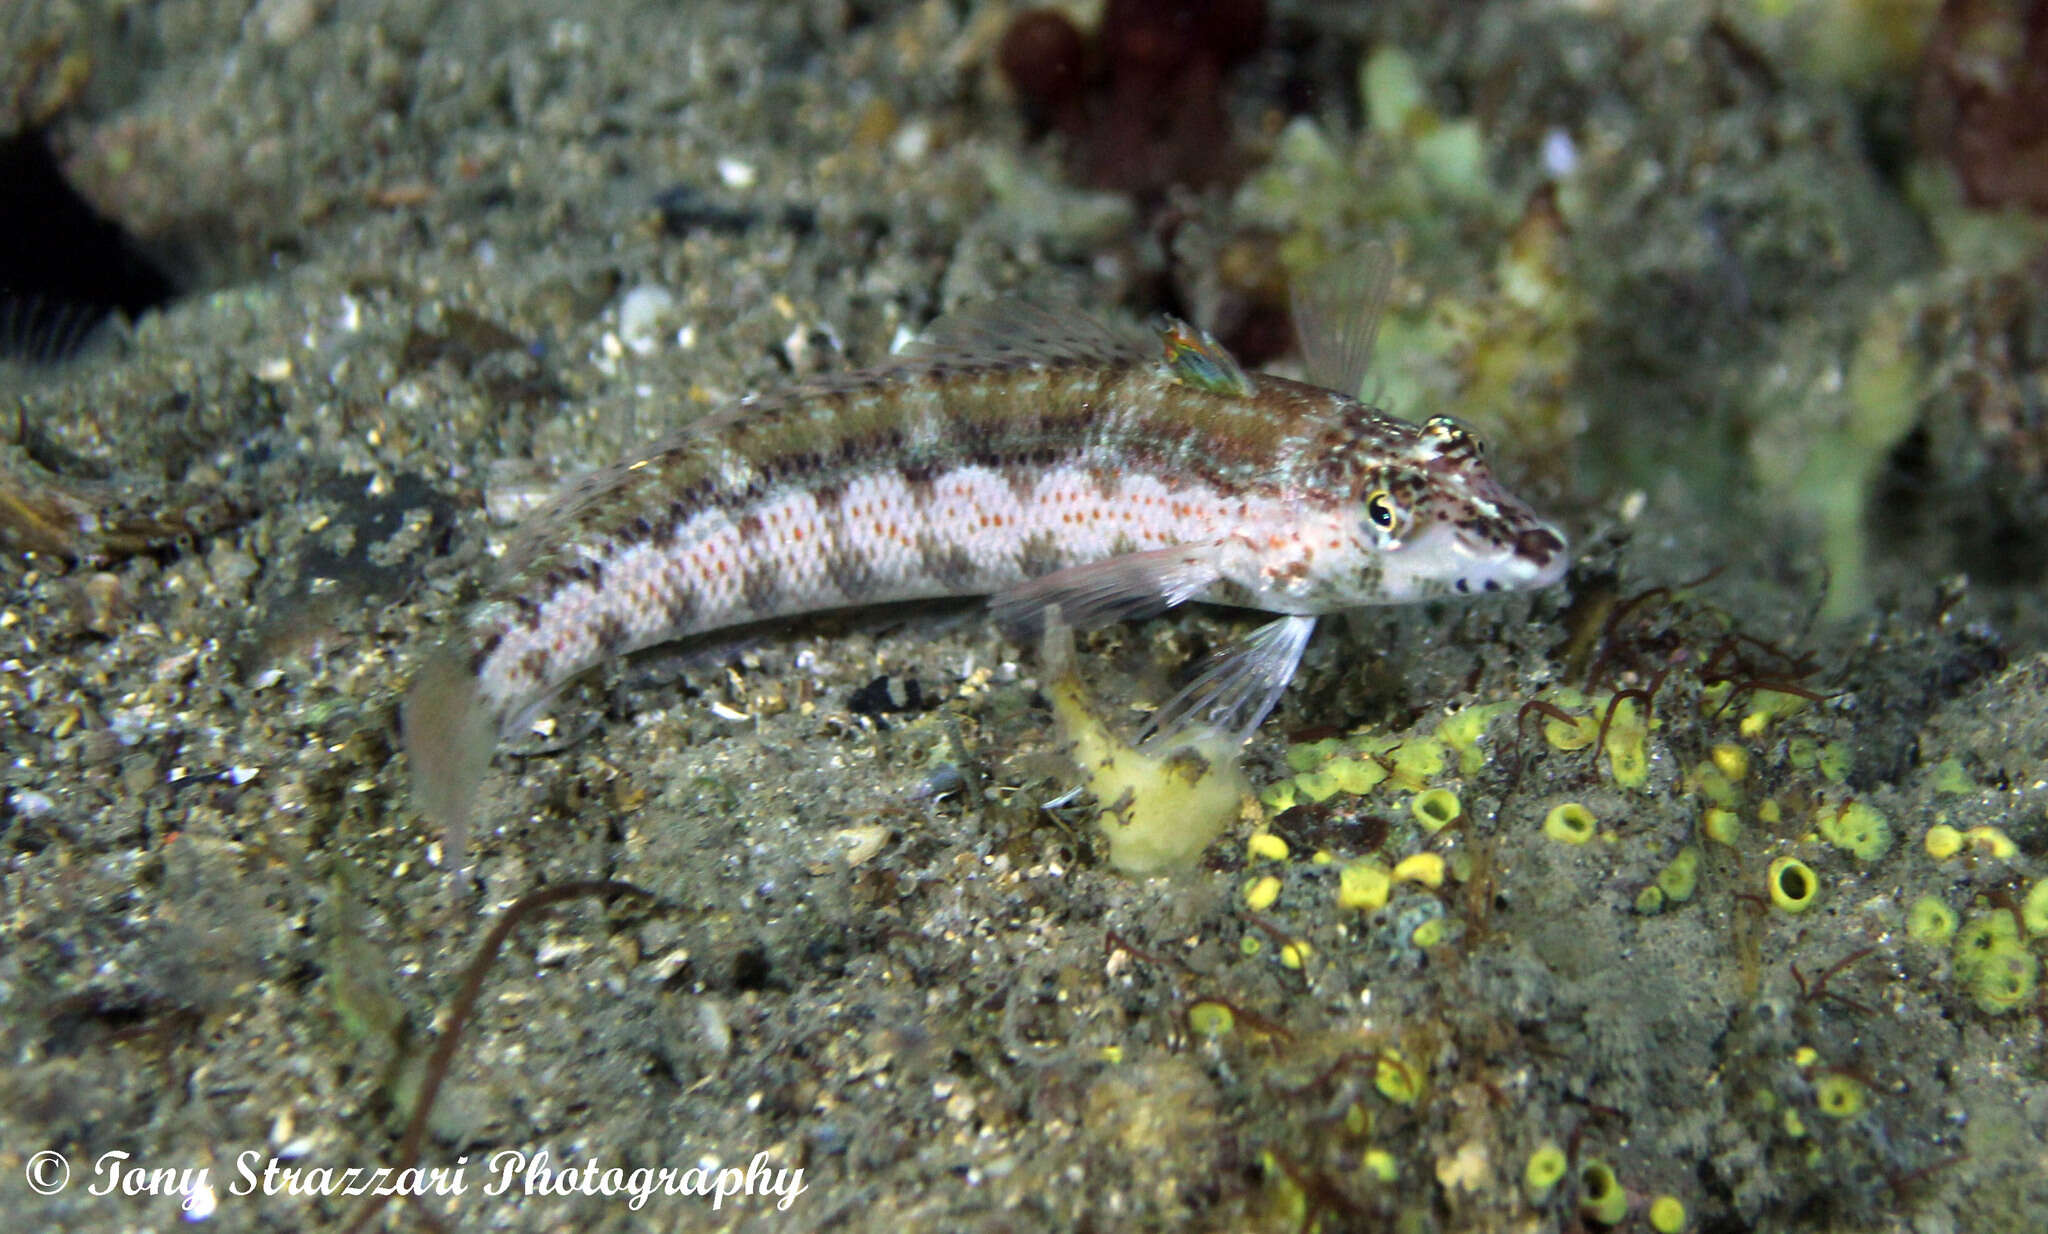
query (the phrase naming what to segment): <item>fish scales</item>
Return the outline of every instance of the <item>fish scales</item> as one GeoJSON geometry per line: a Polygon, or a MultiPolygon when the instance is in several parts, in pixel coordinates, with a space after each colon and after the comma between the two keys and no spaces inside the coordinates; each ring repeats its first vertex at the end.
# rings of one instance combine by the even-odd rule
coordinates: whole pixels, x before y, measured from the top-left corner
{"type": "Polygon", "coordinates": [[[1248,642],[1244,663],[1189,706],[1247,731],[1278,699],[1318,614],[1352,606],[1542,585],[1563,572],[1564,538],[1493,480],[1476,439],[1444,416],[1414,426],[1329,389],[1242,371],[1214,340],[1177,322],[1142,338],[1079,317],[1004,305],[942,325],[921,352],[887,367],[745,399],[574,485],[520,531],[491,594],[470,612],[451,650],[429,662],[407,701],[406,742],[427,811],[458,822],[495,740],[582,671],[633,649],[724,627],[824,609],[993,592],[997,617],[1022,630],[1053,615],[1078,626],[1155,613],[1190,599],[1228,602],[1288,615],[1248,642]]]}
{"type": "Polygon", "coordinates": [[[1296,520],[1287,512],[1290,475],[1330,399],[1309,387],[1269,391],[1254,415],[1145,373],[1094,366],[1030,370],[934,371],[891,374],[869,387],[803,392],[753,406],[609,471],[534,532],[546,542],[513,550],[518,560],[505,586],[470,621],[483,697],[502,721],[574,676],[614,654],[735,624],[831,608],[998,591],[1072,565],[1239,532],[1280,534],[1296,520]]]}

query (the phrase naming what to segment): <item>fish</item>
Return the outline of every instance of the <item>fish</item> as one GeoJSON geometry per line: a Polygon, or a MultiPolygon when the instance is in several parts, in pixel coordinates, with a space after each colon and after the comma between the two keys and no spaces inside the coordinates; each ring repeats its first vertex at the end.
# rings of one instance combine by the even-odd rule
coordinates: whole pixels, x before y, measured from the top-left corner
{"type": "Polygon", "coordinates": [[[1044,630],[1048,617],[1077,629],[1151,617],[1197,600],[1275,614],[1155,713],[1146,740],[1159,744],[1196,729],[1249,738],[1290,682],[1319,616],[1348,609],[1546,587],[1569,565],[1566,536],[1494,477],[1480,439],[1450,415],[1409,423],[1358,397],[1389,273],[1379,262],[1333,293],[1295,297],[1309,382],[1247,372],[1212,335],[1171,317],[1148,329],[1103,322],[1079,310],[1004,299],[942,318],[914,345],[881,366],[745,397],[569,486],[517,531],[492,588],[418,672],[403,709],[404,739],[418,806],[458,838],[495,747],[580,673],[639,648],[774,618],[902,601],[988,594],[994,619],[1020,641],[1044,630]],[[1346,323],[1332,297],[1359,305],[1346,323]]]}

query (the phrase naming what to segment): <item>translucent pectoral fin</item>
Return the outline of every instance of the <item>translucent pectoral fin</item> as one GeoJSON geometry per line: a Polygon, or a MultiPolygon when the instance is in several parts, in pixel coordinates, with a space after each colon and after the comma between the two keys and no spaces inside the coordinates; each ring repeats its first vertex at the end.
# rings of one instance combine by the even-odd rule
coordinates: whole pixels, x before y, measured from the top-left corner
{"type": "Polygon", "coordinates": [[[1125,555],[1058,571],[1002,592],[991,598],[991,611],[999,623],[1015,637],[1023,638],[1044,628],[1047,610],[1057,608],[1064,622],[1083,631],[1118,621],[1154,616],[1200,595],[1221,576],[1215,548],[1205,545],[1181,546],[1125,555]]]}
{"type": "Polygon", "coordinates": [[[489,766],[498,733],[480,699],[476,679],[458,649],[444,646],[431,653],[422,665],[403,705],[402,722],[405,748],[408,754],[414,799],[422,815],[441,828],[445,859],[450,869],[460,872],[467,867],[470,808],[489,766]]]}
{"type": "Polygon", "coordinates": [[[1260,627],[1241,641],[1221,651],[1193,681],[1154,713],[1139,744],[1149,752],[1169,749],[1201,730],[1230,734],[1239,742],[1247,741],[1274,706],[1292,678],[1316,624],[1315,616],[1285,616],[1260,627]]]}

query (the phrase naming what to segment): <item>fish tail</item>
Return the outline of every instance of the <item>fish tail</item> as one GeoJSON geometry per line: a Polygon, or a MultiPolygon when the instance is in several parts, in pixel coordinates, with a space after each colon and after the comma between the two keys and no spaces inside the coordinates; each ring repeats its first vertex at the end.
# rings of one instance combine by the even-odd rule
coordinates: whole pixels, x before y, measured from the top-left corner
{"type": "Polygon", "coordinates": [[[422,664],[407,695],[402,712],[404,746],[408,756],[414,802],[421,814],[441,830],[445,857],[451,870],[460,873],[467,865],[470,811],[494,750],[497,727],[481,695],[479,683],[458,643],[439,646],[422,664]]]}

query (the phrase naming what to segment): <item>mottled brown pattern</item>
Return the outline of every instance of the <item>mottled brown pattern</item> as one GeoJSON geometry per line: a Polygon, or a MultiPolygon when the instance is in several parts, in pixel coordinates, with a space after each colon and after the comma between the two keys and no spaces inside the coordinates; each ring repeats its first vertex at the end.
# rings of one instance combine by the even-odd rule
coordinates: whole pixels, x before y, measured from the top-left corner
{"type": "Polygon", "coordinates": [[[756,559],[744,570],[741,579],[741,600],[756,616],[769,616],[775,614],[783,585],[781,563],[770,554],[756,559]]]}
{"type": "Polygon", "coordinates": [[[1021,574],[1027,578],[1037,578],[1063,568],[1070,563],[1056,536],[1051,531],[1032,536],[1024,540],[1020,550],[1018,563],[1021,574]]]}
{"type": "Polygon", "coordinates": [[[823,555],[827,577],[839,592],[850,599],[857,599],[874,593],[876,580],[873,566],[866,555],[847,546],[842,537],[835,537],[835,542],[823,555]]]}
{"type": "Polygon", "coordinates": [[[684,629],[691,626],[701,606],[696,587],[683,587],[666,596],[663,607],[665,618],[671,628],[684,629]]]}
{"type": "Polygon", "coordinates": [[[547,680],[552,659],[545,650],[536,648],[528,651],[522,655],[518,663],[520,671],[533,681],[542,682],[547,680]]]}
{"type": "Polygon", "coordinates": [[[926,576],[944,587],[965,589],[976,581],[976,572],[973,562],[964,545],[954,540],[944,539],[930,532],[921,532],[917,538],[917,546],[922,558],[922,565],[926,576]]]}

